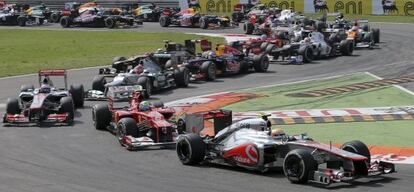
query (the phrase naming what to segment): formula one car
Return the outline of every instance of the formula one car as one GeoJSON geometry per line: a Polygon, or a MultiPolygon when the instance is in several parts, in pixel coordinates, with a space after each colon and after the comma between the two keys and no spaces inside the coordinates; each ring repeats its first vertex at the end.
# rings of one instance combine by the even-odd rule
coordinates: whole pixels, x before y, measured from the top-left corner
{"type": "Polygon", "coordinates": [[[15,10],[15,5],[7,4],[4,3],[4,4],[0,10],[0,24],[5,25],[17,25],[17,18],[19,15],[17,14],[17,10],[15,10]]]}
{"type": "Polygon", "coordinates": [[[72,26],[86,26],[101,27],[114,28],[121,24],[131,26],[135,24],[142,25],[142,21],[137,20],[130,16],[125,16],[121,14],[122,10],[117,8],[113,9],[93,8],[95,9],[88,9],[84,11],[78,15],[77,14],[73,14],[66,16],[61,17],[60,22],[61,26],[65,28],[72,26]]]}
{"type": "Polygon", "coordinates": [[[216,75],[225,75],[234,74],[245,73],[252,69],[257,72],[266,72],[269,66],[269,58],[264,54],[253,55],[251,54],[245,54],[240,47],[234,47],[229,45],[221,44],[216,45],[215,51],[211,50],[212,46],[210,42],[206,40],[202,40],[200,42],[203,53],[194,58],[190,59],[183,63],[183,67],[184,66],[188,68],[192,75],[192,80],[196,80],[205,79],[211,81],[215,80],[216,75]]]}
{"type": "MultiPolygon", "coordinates": [[[[68,2],[64,4],[64,8],[61,10],[53,10],[50,16],[50,22],[57,23],[59,22],[62,16],[69,16],[72,14],[79,14],[79,8],[84,7],[82,8],[86,8],[82,5],[77,2],[68,2]]],[[[87,4],[87,6],[96,7],[98,6],[96,4],[90,5],[92,4],[87,4]]]]}
{"type": "Polygon", "coordinates": [[[141,85],[144,90],[142,94],[145,98],[149,98],[153,91],[173,87],[187,87],[190,80],[190,75],[187,68],[180,66],[165,67],[166,59],[156,54],[152,53],[153,54],[134,56],[130,58],[120,57],[114,58],[113,69],[107,68],[101,68],[99,71],[99,75],[95,77],[92,83],[92,90],[98,90],[104,92],[107,87],[113,86],[136,85],[141,85]],[[108,84],[106,78],[114,77],[113,81],[108,84]]]}
{"type": "MultiPolygon", "coordinates": [[[[143,101],[143,98],[139,92],[133,92],[128,107],[115,107],[114,98],[116,94],[121,94],[125,95],[126,92],[117,90],[117,87],[110,87],[108,91],[109,95],[109,104],[98,104],[93,107],[92,111],[92,115],[94,126],[97,130],[108,130],[116,135],[120,144],[129,150],[135,150],[155,146],[174,146],[176,134],[176,126],[169,121],[175,112],[172,108],[164,107],[162,103],[151,103],[147,101],[143,101]]],[[[134,90],[132,89],[122,89],[125,90],[134,90]]]]}
{"type": "Polygon", "coordinates": [[[75,107],[83,107],[84,103],[84,94],[83,85],[71,85],[69,90],[67,84],[67,75],[65,70],[42,70],[38,72],[40,88],[35,89],[33,85],[24,85],[21,87],[21,91],[19,95],[19,99],[13,98],[8,98],[6,109],[7,113],[4,115],[3,122],[6,124],[19,124],[38,123],[51,122],[70,125],[73,123],[75,107]],[[61,88],[54,87],[53,83],[50,78],[50,77],[54,76],[64,77],[65,87],[61,88]],[[41,79],[44,77],[43,82],[41,79]]]}
{"type": "Polygon", "coordinates": [[[259,118],[246,119],[233,123],[231,119],[231,112],[219,110],[186,116],[184,121],[186,129],[200,131],[203,127],[205,119],[213,119],[215,136],[200,136],[198,132],[184,135],[180,135],[177,141],[176,149],[179,160],[185,165],[193,165],[198,164],[204,161],[224,165],[242,167],[251,170],[265,171],[275,168],[282,168],[287,179],[293,183],[301,183],[314,182],[325,185],[338,182],[349,182],[360,177],[364,177],[391,173],[395,171],[395,166],[391,163],[380,161],[371,162],[370,152],[365,144],[359,141],[351,141],[343,144],[341,148],[337,148],[333,146],[317,142],[310,138],[305,134],[294,136],[289,136],[280,130],[271,131],[270,124],[266,116],[259,118]]]}
{"type": "Polygon", "coordinates": [[[158,22],[161,15],[162,10],[158,6],[153,3],[151,4],[145,4],[140,6],[132,11],[133,15],[138,18],[146,22],[148,21],[157,22],[158,22]]]}
{"type": "Polygon", "coordinates": [[[43,4],[39,5],[30,7],[29,5],[24,5],[22,8],[23,10],[19,15],[17,19],[17,22],[19,26],[26,26],[26,24],[32,24],[41,25],[50,17],[51,13],[49,10],[50,9],[43,4]]]}
{"type": "Polygon", "coordinates": [[[250,3],[242,4],[244,3],[239,3],[235,5],[234,8],[232,15],[232,20],[236,22],[240,22],[244,20],[246,20],[251,17],[250,16],[254,14],[258,14],[268,12],[266,5],[262,4],[260,4],[254,5],[250,3]]]}
{"type": "Polygon", "coordinates": [[[347,33],[348,37],[346,38],[353,41],[356,48],[371,48],[376,45],[375,44],[380,42],[380,30],[377,28],[371,28],[367,20],[357,20],[354,25],[347,33]],[[361,28],[360,27],[361,24],[363,24],[361,28]]]}

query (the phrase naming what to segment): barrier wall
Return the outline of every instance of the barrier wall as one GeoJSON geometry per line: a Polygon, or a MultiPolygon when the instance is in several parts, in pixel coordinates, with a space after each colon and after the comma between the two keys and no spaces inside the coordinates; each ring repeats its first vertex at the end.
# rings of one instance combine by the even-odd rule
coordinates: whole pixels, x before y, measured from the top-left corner
{"type": "MultiPolygon", "coordinates": [[[[340,12],[347,14],[366,15],[397,15],[414,16],[414,0],[259,0],[249,0],[253,5],[259,3],[264,4],[270,7],[278,7],[282,9],[292,9],[299,12],[308,13],[329,12],[333,13],[340,12]]],[[[180,8],[188,8],[189,6],[198,7],[202,13],[213,14],[219,14],[228,15],[232,13],[235,5],[239,3],[247,3],[248,0],[179,0],[180,8]]]]}

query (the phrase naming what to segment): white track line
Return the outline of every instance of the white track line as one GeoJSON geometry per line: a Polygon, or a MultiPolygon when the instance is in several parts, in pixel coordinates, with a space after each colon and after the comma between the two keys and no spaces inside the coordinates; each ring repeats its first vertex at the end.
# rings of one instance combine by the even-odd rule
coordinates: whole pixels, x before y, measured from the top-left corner
{"type": "MultiPolygon", "coordinates": [[[[414,92],[411,91],[399,85],[391,85],[409,94],[414,96],[414,92]]],[[[380,80],[384,78],[382,78],[369,72],[365,72],[365,74],[369,75],[375,78],[380,80]]]]}

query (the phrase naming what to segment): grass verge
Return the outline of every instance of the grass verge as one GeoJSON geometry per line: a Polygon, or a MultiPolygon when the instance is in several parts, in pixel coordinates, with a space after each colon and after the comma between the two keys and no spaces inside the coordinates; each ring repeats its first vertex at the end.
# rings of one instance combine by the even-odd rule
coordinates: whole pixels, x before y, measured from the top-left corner
{"type": "Polygon", "coordinates": [[[210,40],[214,43],[224,42],[224,38],[208,37],[178,33],[149,33],[118,31],[78,31],[56,30],[32,30],[10,29],[0,29],[0,40],[1,44],[0,49],[0,77],[17,75],[30,73],[34,73],[43,68],[59,68],[68,69],[94,66],[107,65],[111,63],[114,56],[130,56],[154,51],[158,48],[163,48],[164,44],[163,40],[170,40],[175,42],[182,43],[187,39],[196,39],[205,38],[210,40]]]}

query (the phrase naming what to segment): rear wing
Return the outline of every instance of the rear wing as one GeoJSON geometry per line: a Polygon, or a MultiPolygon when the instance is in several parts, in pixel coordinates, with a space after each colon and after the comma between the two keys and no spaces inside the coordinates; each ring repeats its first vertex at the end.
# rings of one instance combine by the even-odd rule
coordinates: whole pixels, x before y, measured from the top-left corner
{"type": "Polygon", "coordinates": [[[204,128],[212,128],[214,131],[214,135],[216,134],[223,129],[231,125],[232,121],[232,111],[230,110],[218,109],[220,110],[214,110],[210,111],[193,113],[187,114],[182,118],[181,118],[177,121],[181,121],[182,122],[177,124],[179,125],[183,126],[178,128],[184,131],[187,133],[195,133],[199,134],[204,128]],[[213,127],[210,126],[212,125],[213,127]]]}
{"type": "Polygon", "coordinates": [[[65,69],[54,69],[50,70],[39,70],[38,74],[39,82],[40,87],[42,83],[42,77],[46,78],[50,83],[52,85],[54,84],[50,81],[49,77],[52,76],[59,76],[64,77],[65,90],[66,89],[68,89],[67,82],[67,73],[65,69]]]}

